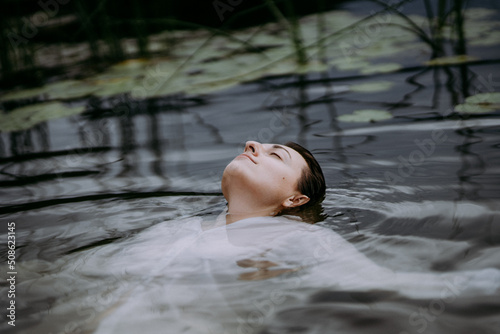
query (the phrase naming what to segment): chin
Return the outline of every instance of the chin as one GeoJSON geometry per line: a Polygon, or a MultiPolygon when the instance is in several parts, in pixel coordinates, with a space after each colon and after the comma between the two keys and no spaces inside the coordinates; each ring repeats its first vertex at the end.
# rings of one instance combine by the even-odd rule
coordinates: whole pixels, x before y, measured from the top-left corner
{"type": "Polygon", "coordinates": [[[230,187],[240,183],[239,181],[242,177],[241,172],[239,172],[240,167],[236,166],[232,161],[231,163],[227,165],[223,172],[221,183],[221,185],[222,191],[227,200],[228,189],[230,188],[230,187]]]}
{"type": "Polygon", "coordinates": [[[229,180],[230,176],[229,178],[227,171],[229,166],[229,164],[224,171],[222,177],[221,182],[221,186],[222,192],[225,198],[227,199],[227,188],[230,181],[229,180]]]}
{"type": "Polygon", "coordinates": [[[223,178],[225,177],[224,176],[233,178],[237,177],[240,178],[244,178],[248,171],[248,165],[245,165],[246,161],[241,160],[239,159],[235,159],[228,164],[224,170],[223,174],[223,178]]]}

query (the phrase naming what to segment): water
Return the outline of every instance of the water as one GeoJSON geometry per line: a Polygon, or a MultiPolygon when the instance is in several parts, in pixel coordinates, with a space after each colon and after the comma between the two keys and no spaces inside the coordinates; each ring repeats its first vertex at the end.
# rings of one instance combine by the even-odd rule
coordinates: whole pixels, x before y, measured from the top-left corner
{"type": "MultiPolygon", "coordinates": [[[[469,49],[489,60],[465,65],[431,68],[418,66],[413,58],[399,59],[406,69],[388,74],[363,75],[333,70],[323,73],[266,78],[207,95],[162,98],[139,102],[128,115],[113,115],[111,107],[126,103],[126,98],[101,100],[90,113],[49,121],[29,131],[0,135],[1,220],[16,222],[16,329],[1,321],[2,332],[29,333],[115,332],[224,333],[497,333],[500,326],[499,281],[500,249],[500,111],[474,115],[457,115],[451,109],[468,93],[499,91],[497,47],[469,49]],[[326,218],[314,226],[283,222],[268,225],[252,245],[228,242],[228,229],[212,228],[225,206],[219,183],[224,166],[243,149],[245,140],[272,142],[297,141],[313,151],[323,168],[329,186],[323,206],[326,218]],[[395,118],[373,123],[344,123],[336,118],[357,109],[388,109],[395,118]],[[363,94],[350,89],[353,85],[381,80],[396,83],[390,90],[363,94]],[[297,230],[302,239],[286,236],[297,230]],[[280,237],[268,240],[277,230],[280,237]]],[[[6,224],[1,224],[2,239],[6,240],[6,224]]],[[[2,259],[7,259],[7,247],[1,246],[2,259]]],[[[2,282],[2,301],[9,288],[2,282]]]]}
{"type": "MultiPolygon", "coordinates": [[[[130,119],[78,117],[51,121],[46,132],[51,149],[38,156],[30,152],[24,159],[4,158],[3,172],[27,177],[3,185],[3,221],[16,221],[18,264],[16,333],[80,331],[115,332],[168,332],[207,333],[206,328],[220,332],[269,333],[379,332],[438,333],[496,333],[499,321],[498,290],[469,295],[457,288],[457,293],[442,298],[440,291],[419,288],[422,279],[410,276],[404,289],[395,289],[390,279],[371,290],[369,286],[377,271],[368,270],[356,276],[360,284],[342,286],[338,276],[350,272],[341,266],[313,268],[316,275],[303,280],[299,287],[293,272],[256,281],[237,279],[245,270],[234,264],[244,256],[198,252],[188,258],[193,261],[208,258],[216,265],[209,268],[189,262],[178,270],[182,283],[171,283],[173,272],[167,268],[168,247],[175,245],[174,230],[186,237],[197,235],[195,216],[211,222],[225,208],[219,187],[221,170],[242,147],[243,139],[261,139],[277,117],[268,102],[276,91],[295,95],[300,89],[293,87],[270,92],[262,83],[252,83],[213,96],[209,102],[177,110],[140,113],[130,119]],[[47,179],[30,179],[30,175],[47,175],[47,179]]],[[[499,268],[498,255],[500,240],[498,163],[499,123],[498,112],[481,117],[439,119],[425,104],[427,100],[397,109],[398,114],[407,116],[379,123],[346,126],[341,133],[335,131],[339,125],[328,119],[328,108],[339,109],[362,97],[346,92],[335,101],[312,104],[302,109],[293,106],[268,142],[300,141],[314,151],[324,169],[329,189],[323,208],[328,217],[317,225],[335,232],[379,266],[398,272],[425,273],[435,281],[441,274],[464,271],[480,273],[487,268],[499,268]],[[295,113],[307,116],[303,121],[295,113]]],[[[306,260],[306,252],[277,258],[286,270],[306,260]]],[[[308,239],[288,244],[303,251],[319,242],[308,239]]],[[[306,85],[304,91],[318,92],[322,84],[306,85]]],[[[387,96],[372,94],[370,101],[387,101],[387,96]]],[[[338,239],[330,244],[345,251],[338,239]]],[[[354,268],[364,268],[354,256],[354,268]]],[[[493,281],[485,281],[483,288],[495,286],[493,281]]],[[[395,80],[408,73],[387,76],[395,80]]],[[[406,86],[395,91],[404,95],[406,86]]],[[[476,68],[487,72],[488,66],[476,68]]]]}

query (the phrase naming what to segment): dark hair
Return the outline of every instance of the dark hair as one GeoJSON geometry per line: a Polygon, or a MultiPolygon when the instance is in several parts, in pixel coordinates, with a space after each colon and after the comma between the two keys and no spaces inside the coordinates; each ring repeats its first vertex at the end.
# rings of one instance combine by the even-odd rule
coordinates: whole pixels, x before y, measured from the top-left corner
{"type": "Polygon", "coordinates": [[[320,165],[310,151],[298,144],[293,142],[289,142],[284,145],[298,152],[305,160],[309,168],[302,171],[302,175],[298,182],[298,190],[304,195],[309,197],[310,201],[301,207],[309,207],[319,203],[324,199],[326,190],[325,179],[320,165]]]}

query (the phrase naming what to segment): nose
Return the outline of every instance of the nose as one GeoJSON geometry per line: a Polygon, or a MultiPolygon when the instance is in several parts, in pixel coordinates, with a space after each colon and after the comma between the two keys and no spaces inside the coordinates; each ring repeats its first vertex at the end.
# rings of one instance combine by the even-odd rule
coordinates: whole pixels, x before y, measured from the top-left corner
{"type": "Polygon", "coordinates": [[[261,151],[262,145],[261,143],[254,141],[247,141],[246,143],[244,152],[249,153],[250,153],[255,156],[258,156],[261,151]]]}

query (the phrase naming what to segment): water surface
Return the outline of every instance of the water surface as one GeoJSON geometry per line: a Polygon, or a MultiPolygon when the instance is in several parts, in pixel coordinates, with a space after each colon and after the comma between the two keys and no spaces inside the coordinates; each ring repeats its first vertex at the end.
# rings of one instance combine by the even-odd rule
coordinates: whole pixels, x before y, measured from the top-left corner
{"type": "MultiPolygon", "coordinates": [[[[331,69],[326,72],[263,78],[210,94],[173,96],[136,102],[130,113],[119,115],[111,112],[114,106],[127,102],[126,98],[105,100],[84,114],[44,122],[27,131],[0,134],[1,220],[16,222],[17,260],[17,321],[15,330],[2,322],[2,330],[20,333],[107,332],[136,333],[135,322],[146,333],[163,332],[182,333],[225,333],[329,333],[496,333],[500,325],[498,278],[489,268],[499,269],[500,223],[500,111],[474,115],[454,113],[454,106],[468,95],[499,90],[497,47],[470,47],[469,52],[490,60],[458,65],[426,67],[412,58],[398,59],[405,67],[392,73],[365,75],[331,69]],[[169,271],[169,256],[179,241],[196,237],[204,225],[213,223],[226,205],[219,186],[223,167],[243,149],[245,140],[272,142],[296,141],[311,149],[324,169],[328,188],[323,207],[326,218],[315,225],[323,229],[322,237],[272,246],[275,258],[267,258],[259,253],[218,253],[214,247],[188,249],[178,259],[191,259],[169,271]],[[310,251],[321,240],[331,242],[331,246],[357,250],[376,266],[397,272],[413,272],[402,289],[388,281],[370,285],[377,275],[375,269],[347,279],[349,267],[336,267],[336,254],[329,254],[332,265],[311,264],[313,275],[297,283],[301,273],[295,270],[306,261],[296,250],[310,251]],[[337,117],[362,109],[387,109],[395,117],[371,123],[346,123],[337,117]],[[474,273],[478,294],[472,294],[459,282],[442,278],[462,272],[474,273]],[[356,84],[384,81],[393,82],[392,89],[364,94],[351,88],[356,84]],[[418,274],[449,284],[447,289],[423,288],[418,274]],[[279,262],[279,266],[271,266],[263,277],[257,276],[263,261],[279,262]],[[215,267],[203,267],[203,259],[209,259],[215,267]],[[333,230],[340,239],[326,237],[333,230]]],[[[358,269],[362,266],[356,256],[351,264],[358,269]]]]}

